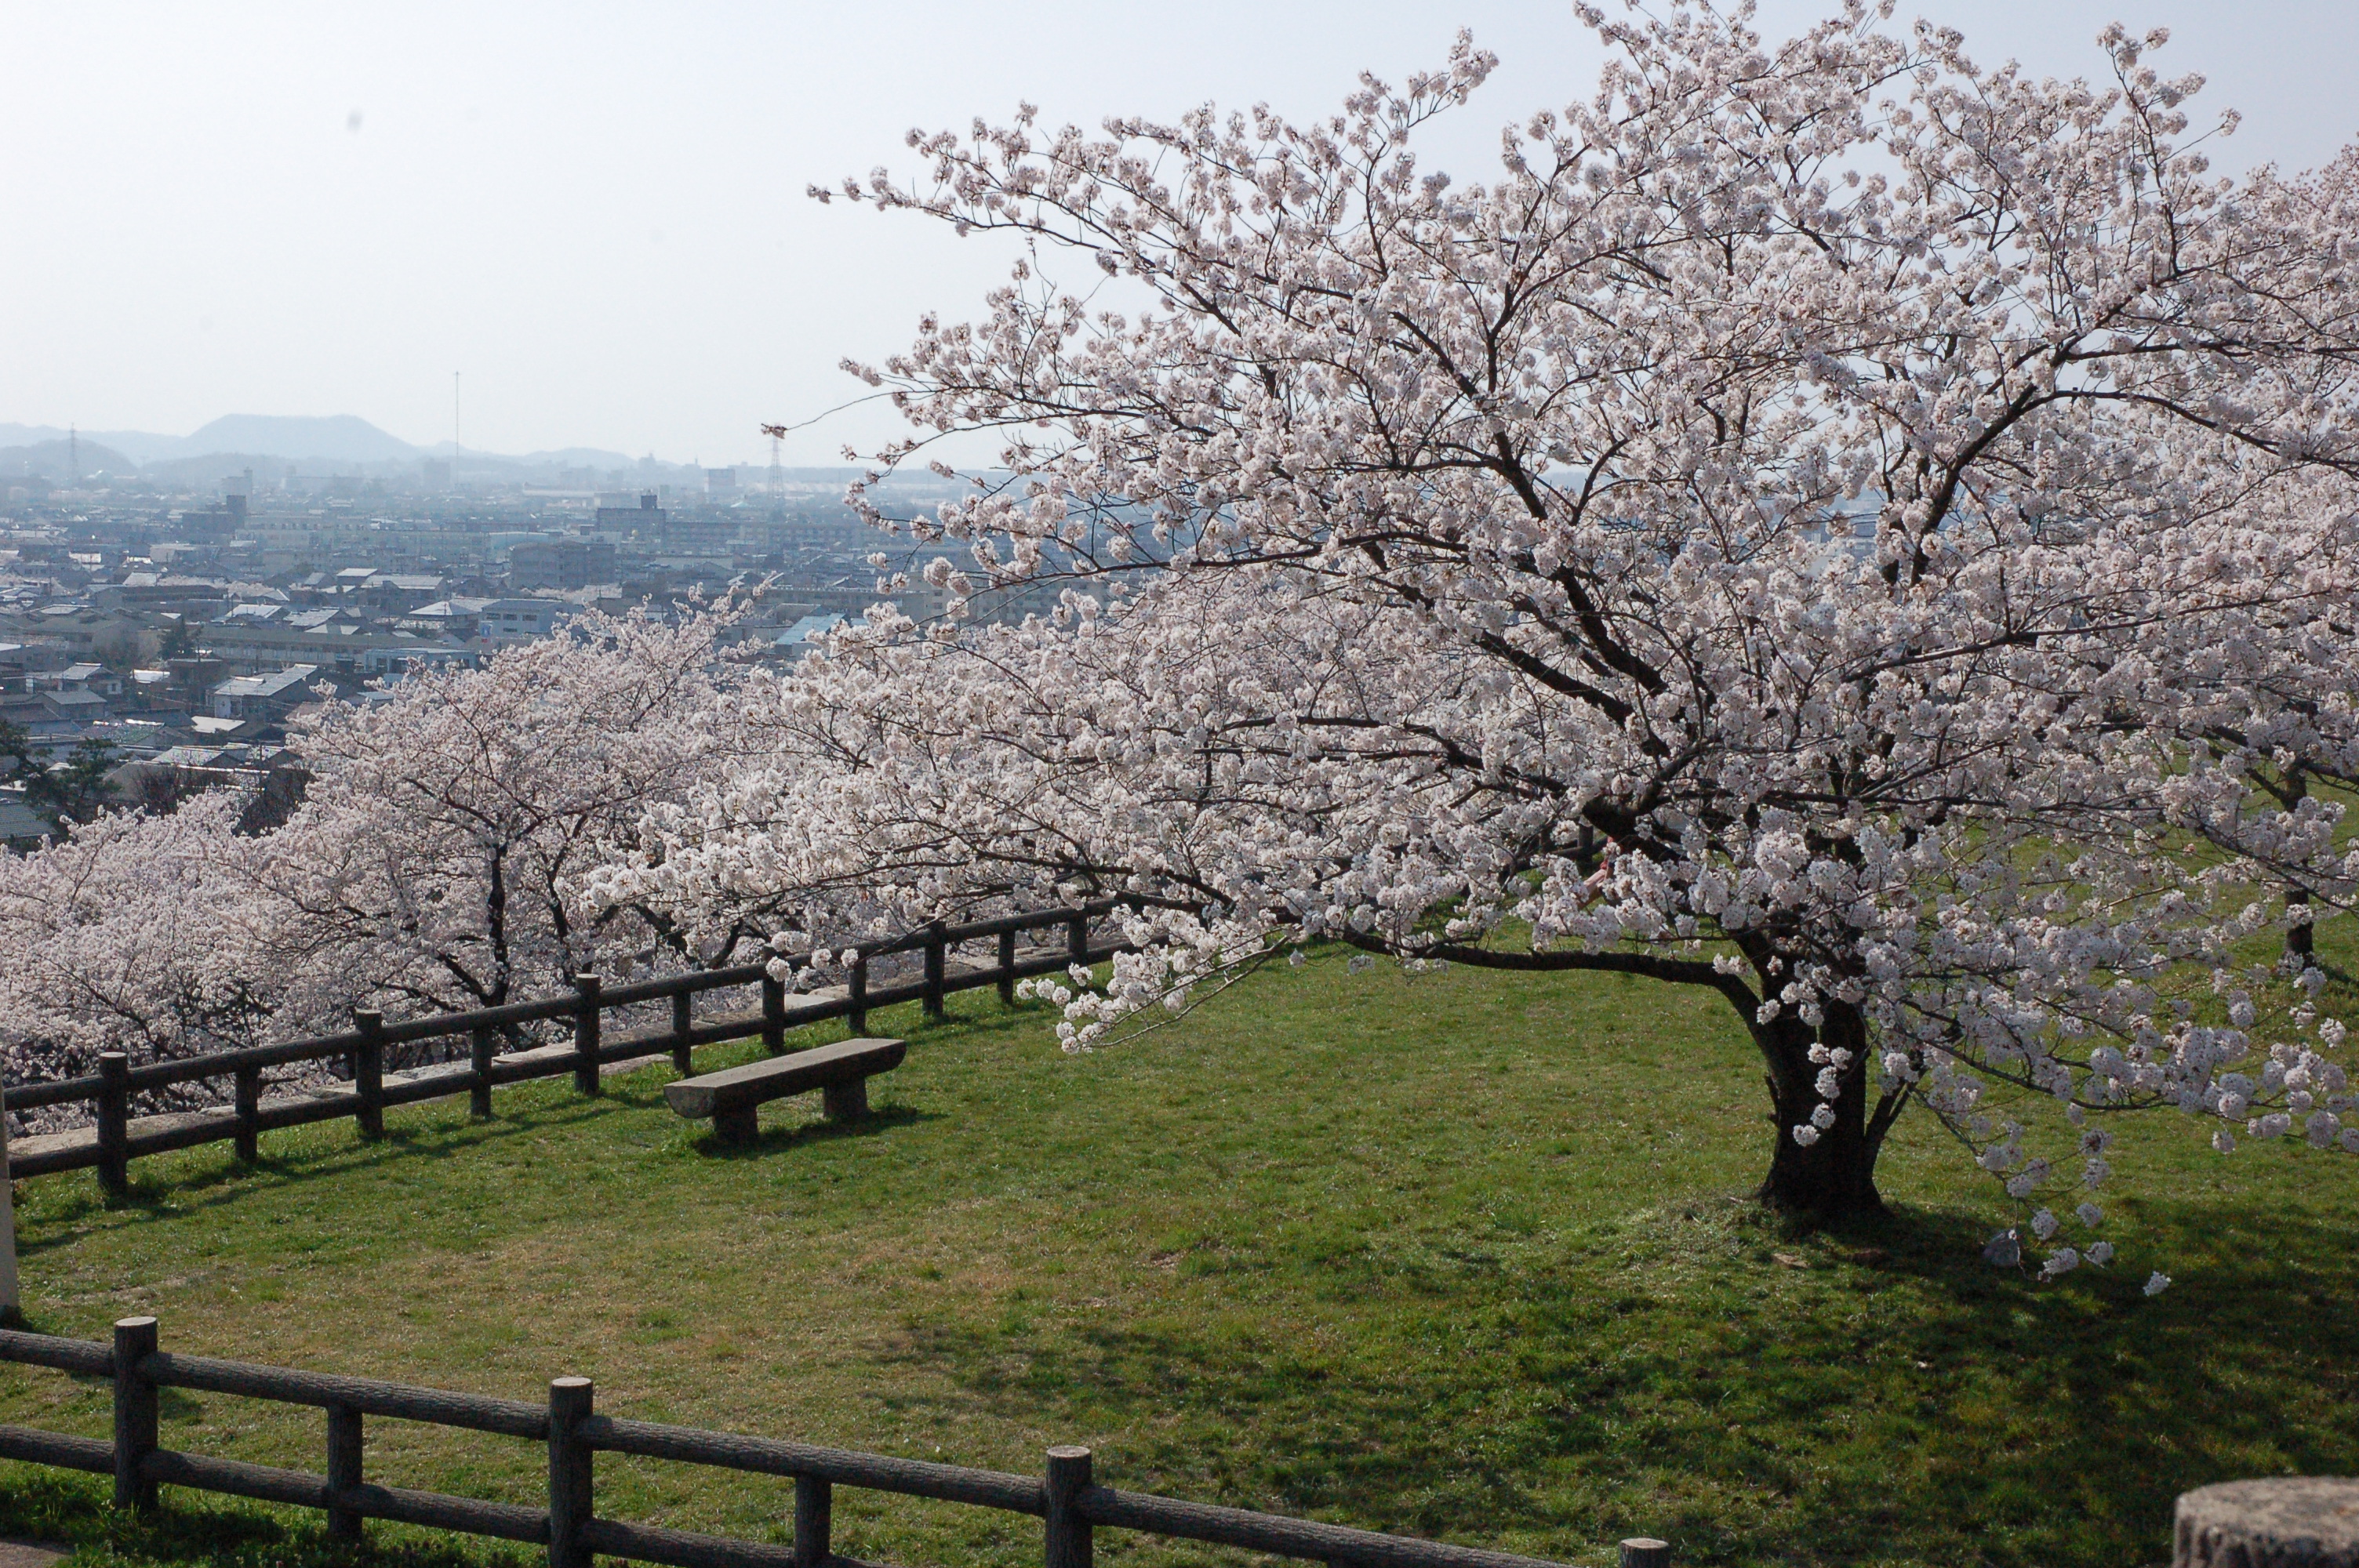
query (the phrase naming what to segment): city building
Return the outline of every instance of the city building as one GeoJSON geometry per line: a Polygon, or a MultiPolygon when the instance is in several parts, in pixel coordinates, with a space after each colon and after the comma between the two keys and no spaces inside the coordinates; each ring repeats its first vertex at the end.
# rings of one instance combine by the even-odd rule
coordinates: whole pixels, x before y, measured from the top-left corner
{"type": "Polygon", "coordinates": [[[476,612],[477,634],[481,640],[501,643],[530,641],[549,634],[555,627],[577,612],[574,606],[559,600],[509,598],[484,601],[476,612]]]}
{"type": "Polygon", "coordinates": [[[212,714],[217,719],[281,721],[297,707],[310,698],[320,674],[318,665],[299,663],[270,674],[231,677],[213,687],[210,695],[212,714]]]}
{"type": "Polygon", "coordinates": [[[633,498],[627,495],[600,495],[595,512],[595,522],[603,528],[618,526],[654,532],[661,530],[667,518],[657,492],[645,492],[633,498]]]}
{"type": "Polygon", "coordinates": [[[798,662],[813,650],[826,634],[847,623],[847,617],[839,612],[822,612],[804,615],[771,640],[765,655],[768,659],[789,663],[798,662]]]}
{"type": "Polygon", "coordinates": [[[527,591],[537,589],[575,589],[616,580],[617,546],[608,540],[560,538],[521,542],[510,547],[508,586],[514,591],[527,591]]]}
{"type": "Polygon", "coordinates": [[[57,827],[27,805],[20,793],[11,790],[0,790],[0,846],[16,852],[27,852],[40,849],[57,835],[57,827]]]}
{"type": "Polygon", "coordinates": [[[125,688],[124,678],[102,664],[82,661],[56,671],[27,677],[31,689],[62,693],[76,692],[97,695],[101,699],[121,696],[125,688]]]}

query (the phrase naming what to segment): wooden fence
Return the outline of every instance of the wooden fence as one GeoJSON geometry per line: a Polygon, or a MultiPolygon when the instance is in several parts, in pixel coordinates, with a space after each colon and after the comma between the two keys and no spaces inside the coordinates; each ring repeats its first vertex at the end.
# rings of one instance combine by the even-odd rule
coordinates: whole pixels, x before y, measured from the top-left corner
{"type": "Polygon", "coordinates": [[[234,1140],[240,1159],[255,1161],[262,1131],[350,1116],[365,1140],[382,1137],[385,1108],[467,1091],[475,1116],[489,1117],[495,1086],[571,1073],[581,1094],[598,1095],[601,1065],[668,1053],[685,1076],[693,1046],[759,1034],[773,1054],[784,1053],[786,1029],[841,1016],[863,1033],[868,1010],[917,1000],[940,1017],[947,993],[995,985],[1009,1002],[1017,980],[1101,962],[1126,947],[1119,942],[1092,945],[1089,922],[1124,905],[1113,900],[952,926],[939,924],[853,950],[844,987],[791,994],[763,962],[607,986],[598,974],[579,974],[572,995],[387,1022],[375,1011],[357,1011],[353,1032],[131,1066],[124,1053],[102,1053],[97,1075],[7,1087],[9,1110],[93,1102],[94,1127],[15,1141],[7,1168],[11,1178],[95,1166],[109,1191],[126,1188],[129,1160],[211,1142],[234,1140]],[[230,1107],[133,1119],[130,1102],[136,1094],[224,1076],[234,1080],[230,1107]],[[272,1066],[341,1059],[347,1064],[352,1084],[263,1098],[262,1073],[272,1066]],[[389,1045],[462,1037],[469,1041],[470,1059],[388,1074],[384,1062],[389,1045]],[[672,1006],[669,1028],[606,1039],[600,1025],[607,1011],[667,999],[672,1006]],[[697,1022],[693,1000],[702,992],[755,986],[761,988],[760,1010],[697,1022]],[[496,1050],[505,1031],[536,1021],[570,1023],[572,1043],[504,1054],[496,1050]],[[920,979],[874,988],[867,981],[871,959],[907,951],[923,955],[920,979]],[[952,966],[948,956],[960,944],[996,938],[995,962],[952,966]],[[1050,952],[1018,953],[1020,933],[1060,929],[1064,939],[1050,952]]]}
{"type": "MultiPolygon", "coordinates": [[[[152,1509],[162,1484],[325,1510],[331,1536],[353,1540],[371,1518],[546,1546],[550,1568],[590,1568],[592,1554],[690,1568],[868,1568],[834,1552],[831,1537],[832,1488],[840,1485],[983,1507],[1041,1519],[1045,1568],[1092,1568],[1094,1529],[1108,1526],[1356,1568],[1559,1568],[1541,1560],[1114,1489],[1095,1484],[1088,1448],[1049,1448],[1043,1475],[1029,1476],[595,1414],[590,1379],[554,1379],[547,1405],[162,1352],[153,1316],[117,1321],[113,1344],[0,1330],[0,1357],[114,1382],[112,1442],[0,1424],[0,1456],[111,1476],[117,1507],[152,1509]],[[749,1541],[601,1518],[595,1510],[594,1455],[603,1451],[793,1479],[792,1547],[749,1541]],[[364,1418],[389,1417],[547,1444],[549,1478],[545,1509],[386,1487],[364,1479],[364,1418]],[[294,1471],[164,1449],[159,1444],[158,1390],[179,1388],[321,1408],[325,1413],[325,1473],[294,1471]]],[[[1654,1565],[1669,1561],[1659,1541],[1625,1542],[1624,1563],[1654,1565]]]]}

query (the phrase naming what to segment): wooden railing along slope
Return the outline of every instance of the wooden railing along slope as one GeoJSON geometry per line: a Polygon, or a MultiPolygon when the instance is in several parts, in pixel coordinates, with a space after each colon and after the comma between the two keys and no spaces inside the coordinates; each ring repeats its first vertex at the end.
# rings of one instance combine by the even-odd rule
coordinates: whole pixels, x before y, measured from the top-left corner
{"type": "Polygon", "coordinates": [[[1104,961],[1125,945],[1091,942],[1090,922],[1123,905],[1104,900],[1076,907],[1017,914],[959,925],[936,925],[853,950],[846,986],[793,994],[760,962],[607,986],[599,974],[579,974],[571,995],[386,1022],[377,1011],[356,1011],[353,1032],[135,1065],[121,1053],[103,1053],[96,1075],[7,1087],[5,1105],[15,1111],[86,1102],[95,1105],[94,1126],[16,1140],[9,1151],[8,1174],[18,1178],[95,1166],[109,1191],[125,1190],[131,1159],[216,1141],[234,1141],[242,1160],[256,1160],[261,1132],[350,1116],[364,1140],[381,1138],[386,1108],[467,1092],[476,1116],[491,1116],[494,1087],[571,1073],[581,1094],[598,1095],[602,1065],[669,1053],[683,1076],[693,1046],[759,1034],[773,1054],[784,1052],[786,1029],[842,1016],[862,1033],[868,1010],[916,1000],[939,1017],[947,993],[995,985],[1011,1001],[1017,980],[1104,961]],[[230,1106],[134,1119],[133,1096],[223,1076],[234,1080],[230,1106]],[[339,1059],[348,1065],[350,1083],[264,1098],[262,1075],[269,1067],[339,1059]],[[469,1041],[469,1059],[389,1073],[383,1065],[389,1045],[460,1038],[469,1041]],[[672,1004],[669,1028],[607,1038],[601,1028],[606,1012],[666,999],[672,1004]],[[757,985],[762,989],[759,1010],[697,1021],[693,1000],[704,992],[757,985]],[[503,1054],[504,1031],[539,1021],[571,1024],[571,1042],[503,1054]],[[871,959],[906,951],[923,954],[921,978],[874,988],[867,983],[871,959]],[[948,955],[961,944],[996,938],[995,962],[952,965],[948,955]],[[1018,952],[1020,934],[1061,929],[1064,940],[1048,951],[1018,952]]]}
{"type": "MultiPolygon", "coordinates": [[[[847,1486],[996,1509],[1042,1519],[1045,1568],[1092,1568],[1095,1528],[1115,1527],[1356,1568],[1560,1568],[1545,1560],[1114,1489],[1095,1484],[1088,1448],[1051,1447],[1042,1476],[1026,1476],[600,1415],[588,1379],[552,1379],[547,1405],[159,1351],[155,1317],[118,1320],[112,1344],[0,1330],[0,1358],[114,1381],[112,1441],[0,1424],[0,1457],[112,1476],[118,1508],[152,1510],[161,1484],[325,1510],[331,1536],[356,1540],[371,1517],[547,1547],[549,1568],[591,1568],[592,1554],[686,1568],[869,1568],[834,1552],[831,1527],[832,1487],[847,1486]],[[594,1456],[603,1452],[793,1478],[792,1546],[730,1539],[599,1517],[595,1509],[594,1456]],[[389,1417],[547,1444],[549,1462],[545,1508],[373,1485],[364,1474],[364,1419],[389,1417]],[[326,1413],[325,1473],[299,1472],[162,1448],[158,1390],[171,1387],[320,1408],[326,1413]]],[[[1630,1542],[1625,1564],[1667,1563],[1658,1541],[1630,1542]]]]}

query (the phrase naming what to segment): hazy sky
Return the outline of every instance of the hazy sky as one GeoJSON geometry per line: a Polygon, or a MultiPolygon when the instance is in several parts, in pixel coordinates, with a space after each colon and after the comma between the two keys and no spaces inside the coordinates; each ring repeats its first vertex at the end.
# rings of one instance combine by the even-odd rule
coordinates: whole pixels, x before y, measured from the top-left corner
{"type": "MultiPolygon", "coordinates": [[[[1425,159],[1466,179],[1486,176],[1499,123],[1590,92],[1600,58],[1565,0],[1201,0],[1147,7],[1109,0],[537,5],[502,3],[132,5],[0,0],[6,81],[0,95],[0,420],[184,433],[223,413],[356,414],[421,445],[451,437],[452,371],[463,372],[463,443],[508,453],[577,444],[713,462],[767,460],[757,422],[803,419],[862,390],[833,368],[844,355],[878,359],[904,343],[921,311],[968,316],[1002,267],[1001,254],[910,218],[807,200],[805,186],[908,160],[900,134],[914,124],[962,126],[1030,99],[1051,123],[1264,101],[1296,115],[1329,109],[1365,67],[1392,79],[1440,61],[1460,25],[1503,57],[1502,70],[1425,159]]],[[[2359,133],[2359,0],[1925,0],[1925,14],[1962,27],[1979,62],[2015,57],[2042,73],[2099,73],[2093,37],[2108,19],[2173,29],[2161,66],[2210,76],[2199,114],[2235,105],[2246,118],[2219,162],[2314,165],[2359,133]]],[[[842,442],[873,443],[890,421],[864,408],[795,438],[788,461],[832,463],[842,442]]],[[[1833,5],[1769,0],[1763,30],[1781,37],[1833,5]]]]}

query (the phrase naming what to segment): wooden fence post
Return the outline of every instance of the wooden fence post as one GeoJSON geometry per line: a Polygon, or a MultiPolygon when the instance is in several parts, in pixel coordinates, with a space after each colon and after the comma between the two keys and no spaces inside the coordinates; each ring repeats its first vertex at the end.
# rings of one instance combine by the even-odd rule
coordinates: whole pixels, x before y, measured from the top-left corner
{"type": "Polygon", "coordinates": [[[490,1026],[478,1024],[470,1033],[470,1114],[476,1119],[489,1119],[493,1114],[493,1096],[492,1065],[495,1054],[494,1033],[490,1026]]]}
{"type": "Polygon", "coordinates": [[[1085,912],[1077,910],[1069,918],[1067,924],[1067,942],[1069,965],[1088,966],[1088,918],[1085,912]]]}
{"type": "Polygon", "coordinates": [[[1080,1515],[1076,1503],[1079,1495],[1092,1485],[1092,1450],[1079,1446],[1055,1446],[1047,1451],[1045,1541],[1045,1568],[1092,1568],[1093,1554],[1093,1528],[1080,1515]]]}
{"type": "Polygon", "coordinates": [[[102,1052],[99,1057],[99,1075],[103,1082],[97,1102],[97,1139],[100,1177],[106,1192],[118,1195],[127,1190],[128,1057],[124,1052],[102,1052]]]}
{"type": "Polygon", "coordinates": [[[236,1157],[241,1162],[251,1165],[258,1161],[258,1110],[261,1083],[260,1067],[240,1067],[234,1073],[235,1142],[236,1157]]]}
{"type": "Polygon", "coordinates": [[[591,1568],[591,1552],[582,1537],[593,1511],[592,1452],[578,1436],[577,1427],[592,1414],[594,1387],[589,1379],[563,1376],[550,1381],[549,1400],[549,1568],[591,1568]]]}
{"type": "Polygon", "coordinates": [[[1016,950],[1016,933],[1013,928],[1001,932],[998,938],[998,966],[1000,972],[997,988],[1002,1005],[1014,1005],[1016,979],[1014,972],[1016,950]]]}
{"type": "Polygon", "coordinates": [[[1669,1543],[1656,1538],[1629,1538],[1619,1542],[1619,1568],[1669,1568],[1671,1557],[1669,1543]]]}
{"type": "Polygon", "coordinates": [[[832,1483],[825,1478],[807,1476],[795,1476],[794,1561],[797,1568],[818,1568],[831,1553],[832,1504],[832,1483]]]}
{"type": "Polygon", "coordinates": [[[12,1180],[10,1170],[5,1091],[0,1091],[0,1319],[16,1320],[21,1314],[12,1180]]]}
{"type": "Polygon", "coordinates": [[[383,1138],[383,1013],[375,1010],[354,1010],[353,1018],[360,1038],[351,1056],[357,1099],[355,1118],[360,1138],[372,1141],[383,1138]]]}
{"type": "Polygon", "coordinates": [[[772,1055],[783,1054],[785,1048],[785,989],[784,982],[766,971],[761,980],[763,1041],[767,1053],[772,1055]]]}
{"type": "Polygon", "coordinates": [[[672,1024],[674,1039],[671,1050],[672,1060],[676,1070],[681,1076],[691,1076],[692,994],[685,990],[675,993],[672,999],[672,1024]]]}
{"type": "Polygon", "coordinates": [[[574,975],[577,1003],[574,1019],[574,1087],[582,1095],[596,1098],[601,1092],[598,1055],[601,1032],[600,996],[603,982],[596,973],[583,972],[574,975]]]}
{"type": "Polygon", "coordinates": [[[865,1035],[868,1024],[865,1005],[867,972],[867,954],[855,950],[848,979],[848,1024],[854,1036],[865,1035]]]}
{"type": "Polygon", "coordinates": [[[114,1505],[122,1509],[153,1510],[157,1500],[157,1485],[142,1476],[146,1460],[158,1446],[158,1403],[156,1387],[140,1375],[140,1362],[158,1348],[158,1320],[152,1316],[131,1316],[115,1321],[113,1349],[114,1505]]]}
{"type": "Polygon", "coordinates": [[[923,1012],[928,1019],[940,1020],[944,1016],[946,957],[946,946],[940,922],[931,924],[923,949],[923,1012]]]}
{"type": "MultiPolygon", "coordinates": [[[[362,1411],[348,1405],[332,1402],[326,1406],[327,1433],[326,1478],[331,1491],[357,1488],[364,1484],[364,1433],[362,1411]]],[[[352,1509],[334,1506],[332,1501],[327,1511],[327,1533],[332,1540],[359,1541],[363,1534],[363,1515],[352,1509]]]]}

